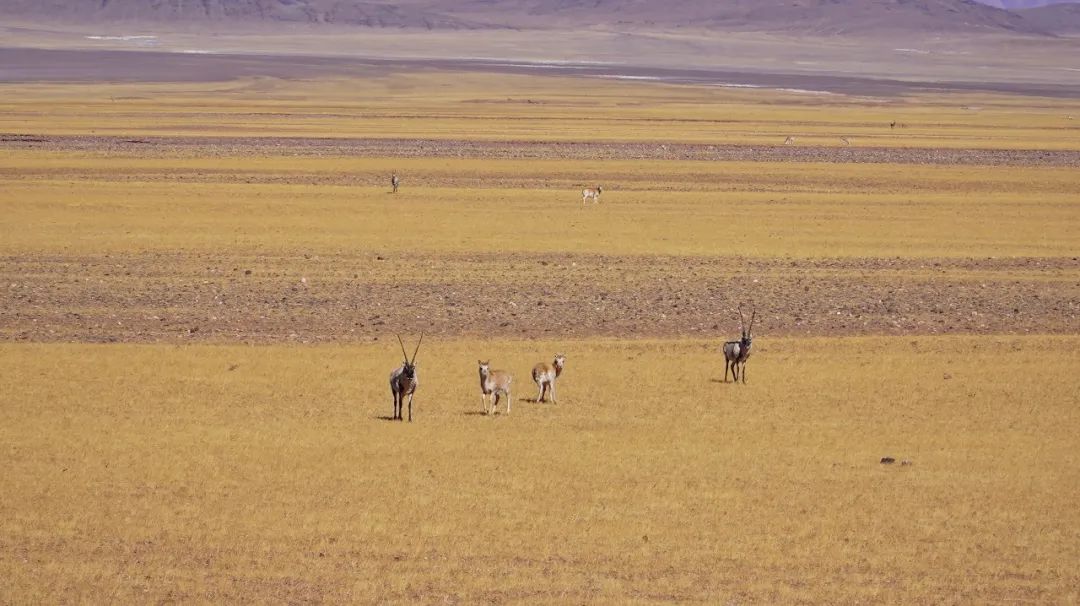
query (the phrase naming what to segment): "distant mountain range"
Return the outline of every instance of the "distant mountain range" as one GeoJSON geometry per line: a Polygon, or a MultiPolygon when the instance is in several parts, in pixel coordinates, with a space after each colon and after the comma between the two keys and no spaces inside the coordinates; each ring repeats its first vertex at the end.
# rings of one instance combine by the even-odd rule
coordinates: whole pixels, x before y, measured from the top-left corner
{"type": "Polygon", "coordinates": [[[1055,4],[1023,11],[1022,15],[1027,22],[1038,29],[1055,34],[1064,35],[1075,35],[1080,34],[1080,3],[1062,3],[1055,4]]]}
{"type": "MultiPolygon", "coordinates": [[[[359,27],[441,29],[534,28],[699,28],[802,33],[831,33],[875,35],[879,32],[998,32],[1044,33],[1048,31],[1073,31],[1059,22],[1077,19],[1069,10],[1035,18],[1000,8],[1020,9],[1052,3],[1056,0],[841,0],[347,0],[0,0],[0,17],[21,22],[61,22],[85,24],[127,22],[153,23],[164,26],[206,25],[264,27],[287,23],[326,24],[359,27]]],[[[1040,12],[1060,7],[1035,8],[1040,12]]]]}

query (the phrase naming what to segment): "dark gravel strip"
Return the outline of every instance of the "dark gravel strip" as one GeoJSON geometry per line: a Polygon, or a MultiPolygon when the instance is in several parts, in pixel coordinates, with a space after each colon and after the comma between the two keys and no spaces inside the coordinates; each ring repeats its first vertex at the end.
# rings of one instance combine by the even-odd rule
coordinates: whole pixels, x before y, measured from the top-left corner
{"type": "Polygon", "coordinates": [[[450,158],[610,160],[629,159],[777,162],[879,163],[923,165],[1043,166],[1050,167],[1080,167],[1080,150],[1014,150],[866,147],[855,145],[840,147],[786,145],[764,146],[666,143],[480,141],[470,140],[241,137],[121,137],[64,135],[0,134],[0,149],[38,149],[54,151],[78,151],[141,156],[212,156],[256,155],[277,156],[431,157],[450,158]]]}
{"type": "Polygon", "coordinates": [[[423,332],[446,337],[564,338],[704,337],[722,339],[738,332],[735,310],[741,302],[758,306],[757,334],[799,336],[979,334],[1080,334],[1080,264],[1075,259],[933,260],[842,259],[811,261],[569,255],[423,256],[400,258],[359,255],[278,257],[156,254],[139,256],[47,257],[20,256],[0,259],[0,342],[233,342],[248,343],[369,341],[398,332],[423,332]]]}

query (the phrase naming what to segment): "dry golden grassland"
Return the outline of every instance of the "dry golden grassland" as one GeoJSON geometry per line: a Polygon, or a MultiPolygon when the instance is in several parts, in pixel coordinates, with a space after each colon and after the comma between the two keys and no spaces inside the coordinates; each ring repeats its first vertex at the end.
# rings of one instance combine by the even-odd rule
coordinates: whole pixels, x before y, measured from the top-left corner
{"type": "Polygon", "coordinates": [[[421,350],[415,423],[391,423],[387,373],[399,360],[396,341],[345,347],[0,346],[0,452],[5,470],[0,502],[0,597],[9,602],[72,601],[107,602],[214,601],[606,602],[701,601],[716,603],[1067,603],[1079,599],[1080,521],[1075,443],[1080,387],[1076,337],[772,339],[761,342],[746,385],[723,384],[715,343],[692,341],[430,341],[421,350]],[[511,415],[480,416],[475,358],[489,358],[515,375],[511,415]],[[536,394],[526,370],[558,348],[569,355],[556,406],[525,402],[536,394]]]}
{"type": "MultiPolygon", "coordinates": [[[[35,149],[25,138],[0,143],[0,495],[0,602],[185,602],[634,603],[1070,603],[1080,600],[1080,477],[1075,454],[1080,386],[1079,172],[1068,167],[647,160],[295,157],[285,138],[278,153],[256,153],[227,138],[209,159],[178,146],[146,154],[101,144],[35,149]],[[720,339],[642,339],[641,334],[733,336],[733,305],[758,294],[760,314],[747,385],[724,384],[720,339]],[[394,333],[426,328],[415,423],[392,423],[388,374],[400,360],[394,333]],[[477,357],[514,373],[513,414],[480,415],[477,357]],[[569,357],[556,405],[536,404],[528,369],[559,350],[569,357]],[[580,188],[603,183],[602,204],[581,208],[580,188]],[[926,336],[929,332],[1022,332],[1034,326],[1053,334],[926,336]],[[400,194],[387,192],[391,170],[405,177],[400,194]],[[295,334],[336,345],[287,345],[295,334]]],[[[2,85],[0,132],[35,135],[403,137],[778,145],[786,135],[829,147],[848,135],[856,146],[1077,150],[1076,101],[945,95],[883,100],[567,79],[436,73],[367,78],[201,84],[2,85]]]]}
{"type": "Polygon", "coordinates": [[[332,252],[339,251],[528,252],[553,251],[616,254],[670,254],[819,257],[864,257],[1071,256],[1080,237],[1080,178],[1073,168],[980,167],[633,161],[590,162],[429,159],[305,158],[141,159],[126,157],[73,158],[70,154],[7,152],[1,156],[7,168],[0,175],[0,227],[6,232],[0,250],[73,253],[163,250],[332,252]],[[582,209],[580,185],[604,183],[602,204],[582,209]],[[406,176],[401,193],[390,196],[386,182],[392,169],[406,176]]]}
{"type": "Polygon", "coordinates": [[[978,94],[918,95],[902,98],[886,98],[751,91],[718,87],[630,83],[615,81],[499,74],[447,73],[434,71],[351,78],[296,80],[257,78],[221,83],[8,84],[0,104],[0,132],[42,134],[267,136],[464,138],[485,140],[658,141],[693,143],[775,145],[794,135],[798,144],[842,146],[841,136],[858,146],[1020,149],[1078,149],[1080,109],[1077,100],[1026,98],[978,94]]]}

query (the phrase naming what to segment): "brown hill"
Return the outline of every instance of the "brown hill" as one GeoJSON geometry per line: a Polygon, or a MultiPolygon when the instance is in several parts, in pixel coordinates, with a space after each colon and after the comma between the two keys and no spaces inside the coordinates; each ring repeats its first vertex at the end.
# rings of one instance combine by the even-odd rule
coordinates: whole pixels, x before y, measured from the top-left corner
{"type": "Polygon", "coordinates": [[[1021,16],[969,0],[666,0],[469,0],[175,0],[0,0],[0,15],[39,22],[58,21],[86,23],[128,21],[174,24],[269,25],[293,22],[350,26],[443,29],[483,28],[618,27],[667,28],[699,28],[768,31],[869,34],[885,31],[926,33],[960,31],[1038,31],[1021,16]]]}
{"type": "Polygon", "coordinates": [[[1067,35],[1080,34],[1080,4],[1071,3],[1067,4],[1063,3],[1044,7],[1026,10],[1021,13],[1024,19],[1034,26],[1056,34],[1067,35]]]}

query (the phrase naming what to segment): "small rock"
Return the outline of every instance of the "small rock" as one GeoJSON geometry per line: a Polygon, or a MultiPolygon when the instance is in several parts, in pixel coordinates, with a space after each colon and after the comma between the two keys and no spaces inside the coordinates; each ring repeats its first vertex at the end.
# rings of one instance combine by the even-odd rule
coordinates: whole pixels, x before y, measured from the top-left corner
{"type": "Polygon", "coordinates": [[[891,457],[882,457],[880,461],[881,464],[892,464],[895,462],[895,458],[891,457]]]}

